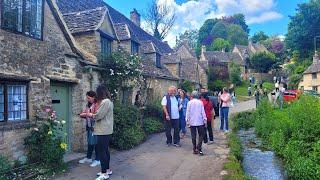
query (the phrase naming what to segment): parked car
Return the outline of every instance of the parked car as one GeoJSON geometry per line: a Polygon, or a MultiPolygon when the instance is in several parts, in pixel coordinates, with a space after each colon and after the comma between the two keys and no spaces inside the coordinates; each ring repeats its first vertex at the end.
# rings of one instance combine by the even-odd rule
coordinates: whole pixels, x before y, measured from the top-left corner
{"type": "Polygon", "coordinates": [[[286,90],[284,93],[284,101],[287,102],[291,102],[295,100],[299,99],[300,95],[301,95],[301,91],[297,90],[286,90]]]}
{"type": "Polygon", "coordinates": [[[303,92],[304,94],[314,96],[319,98],[320,96],[320,95],[317,91],[311,90],[304,90],[303,92]]]}

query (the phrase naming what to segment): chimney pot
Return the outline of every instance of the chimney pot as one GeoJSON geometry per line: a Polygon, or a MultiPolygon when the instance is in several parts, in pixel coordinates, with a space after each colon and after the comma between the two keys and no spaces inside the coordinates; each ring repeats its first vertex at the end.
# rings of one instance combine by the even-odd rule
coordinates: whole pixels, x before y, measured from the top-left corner
{"type": "Polygon", "coordinates": [[[315,53],[313,57],[313,63],[320,63],[320,59],[319,55],[317,51],[315,51],[315,53]]]}
{"type": "Polygon", "coordinates": [[[140,27],[141,25],[141,16],[135,8],[134,7],[133,11],[130,12],[130,18],[133,23],[140,27]]]}

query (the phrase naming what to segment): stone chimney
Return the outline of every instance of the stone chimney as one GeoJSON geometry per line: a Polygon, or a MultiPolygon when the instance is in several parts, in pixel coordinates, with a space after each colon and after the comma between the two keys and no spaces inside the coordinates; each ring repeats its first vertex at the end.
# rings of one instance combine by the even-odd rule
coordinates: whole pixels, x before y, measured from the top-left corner
{"type": "Polygon", "coordinates": [[[316,50],[315,53],[313,57],[313,63],[320,63],[320,59],[319,54],[316,50]]]}
{"type": "Polygon", "coordinates": [[[200,61],[205,61],[206,59],[204,54],[206,51],[206,47],[207,46],[203,45],[202,44],[201,51],[200,61]]]}
{"type": "Polygon", "coordinates": [[[141,23],[141,16],[135,8],[134,7],[133,11],[130,12],[130,18],[133,23],[140,27],[141,23]]]}

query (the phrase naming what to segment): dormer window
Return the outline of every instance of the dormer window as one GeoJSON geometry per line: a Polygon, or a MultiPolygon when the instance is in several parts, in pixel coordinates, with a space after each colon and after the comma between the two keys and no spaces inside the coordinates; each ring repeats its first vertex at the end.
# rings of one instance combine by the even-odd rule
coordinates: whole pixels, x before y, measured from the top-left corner
{"type": "Polygon", "coordinates": [[[132,55],[136,55],[139,54],[139,44],[137,42],[131,41],[131,53],[132,55]]]}
{"type": "Polygon", "coordinates": [[[10,31],[25,35],[34,38],[38,39],[42,39],[43,21],[43,13],[44,5],[43,7],[44,1],[42,0],[0,0],[1,4],[2,4],[1,9],[1,28],[10,31]]]}
{"type": "Polygon", "coordinates": [[[158,53],[156,53],[156,66],[157,68],[161,68],[161,55],[158,53]]]}
{"type": "Polygon", "coordinates": [[[109,56],[111,55],[112,51],[112,40],[110,40],[110,39],[103,36],[101,36],[101,54],[103,58],[104,59],[109,56]]]}

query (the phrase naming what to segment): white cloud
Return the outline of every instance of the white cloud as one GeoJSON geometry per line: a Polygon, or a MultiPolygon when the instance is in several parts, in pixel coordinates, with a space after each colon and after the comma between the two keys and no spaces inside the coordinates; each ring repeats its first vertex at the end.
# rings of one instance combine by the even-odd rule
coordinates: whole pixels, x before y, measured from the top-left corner
{"type": "Polygon", "coordinates": [[[249,24],[262,23],[268,21],[282,18],[283,16],[282,14],[272,11],[268,12],[265,12],[261,14],[258,16],[252,17],[248,17],[247,19],[247,23],[249,24]]]}
{"type": "Polygon", "coordinates": [[[171,7],[176,14],[176,25],[172,29],[170,33],[166,39],[171,46],[175,46],[175,40],[179,33],[183,33],[187,29],[199,29],[202,25],[206,19],[213,18],[219,18],[225,16],[232,15],[236,13],[243,13],[245,16],[248,24],[254,24],[261,23],[273,20],[282,18],[283,16],[279,13],[274,10],[276,4],[275,0],[190,0],[186,2],[181,4],[177,4],[174,0],[158,0],[158,4],[160,5],[164,4],[171,7]]]}

